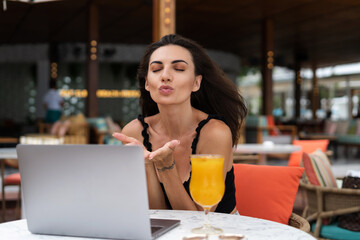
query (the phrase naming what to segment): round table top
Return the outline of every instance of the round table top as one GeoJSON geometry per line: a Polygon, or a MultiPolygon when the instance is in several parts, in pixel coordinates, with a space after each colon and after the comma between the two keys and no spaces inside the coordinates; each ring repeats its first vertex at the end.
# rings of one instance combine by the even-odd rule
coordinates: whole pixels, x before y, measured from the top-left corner
{"type": "Polygon", "coordinates": [[[250,153],[269,154],[276,153],[280,154],[285,153],[290,153],[301,150],[301,147],[299,146],[288,144],[239,144],[232,149],[236,153],[250,153]]]}
{"type": "MultiPolygon", "coordinates": [[[[210,222],[215,226],[223,229],[225,234],[244,234],[248,240],[278,239],[281,240],[304,240],[308,239],[315,240],[315,238],[308,234],[296,228],[287,225],[265,220],[243,216],[217,213],[209,213],[210,222]]],[[[150,217],[154,218],[177,219],[181,220],[181,224],[158,238],[159,240],[172,239],[181,239],[186,236],[193,236],[191,229],[195,227],[199,227],[203,222],[204,218],[204,212],[188,211],[160,210],[150,210],[150,217]]],[[[0,224],[0,235],[2,239],[8,239],[19,240],[28,239],[32,240],[45,239],[69,239],[84,240],[85,238],[43,235],[32,234],[28,230],[26,220],[19,220],[0,224]]],[[[213,235],[208,237],[211,239],[219,239],[217,235],[213,235]]]]}

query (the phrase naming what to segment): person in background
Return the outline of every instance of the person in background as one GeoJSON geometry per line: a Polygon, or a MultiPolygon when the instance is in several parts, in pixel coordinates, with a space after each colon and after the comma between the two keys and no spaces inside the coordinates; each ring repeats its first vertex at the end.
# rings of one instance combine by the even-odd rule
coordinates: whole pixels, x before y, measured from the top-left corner
{"type": "Polygon", "coordinates": [[[62,113],[62,109],[64,102],[63,98],[62,98],[57,90],[56,84],[56,80],[51,78],[49,86],[50,88],[45,95],[43,99],[44,109],[45,107],[46,111],[45,123],[50,123],[50,124],[54,123],[60,119],[62,113]]]}
{"type": "Polygon", "coordinates": [[[220,154],[224,156],[224,165],[225,191],[223,199],[211,211],[230,213],[236,212],[236,208],[232,148],[237,142],[240,127],[247,113],[247,109],[237,87],[210,58],[202,47],[193,41],[180,36],[171,34],[152,44],[148,47],[140,63],[138,74],[142,115],[125,126],[121,133],[116,133],[112,135],[125,144],[143,146],[150,208],[155,209],[202,210],[192,199],[189,190],[191,175],[190,154],[220,154]]]}

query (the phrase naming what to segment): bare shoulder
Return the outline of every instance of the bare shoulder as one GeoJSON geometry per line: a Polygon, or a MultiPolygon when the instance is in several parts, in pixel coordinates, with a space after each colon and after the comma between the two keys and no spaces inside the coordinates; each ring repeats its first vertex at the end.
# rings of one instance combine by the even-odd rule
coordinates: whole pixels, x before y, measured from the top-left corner
{"type": "Polygon", "coordinates": [[[143,127],[141,123],[138,119],[135,119],[125,125],[121,132],[122,133],[130,137],[136,138],[136,139],[140,140],[142,139],[142,135],[141,133],[143,129],[143,127]]]}
{"type": "Polygon", "coordinates": [[[204,125],[203,129],[201,131],[197,149],[200,152],[222,154],[226,155],[226,153],[232,149],[232,136],[230,128],[223,121],[215,119],[211,119],[208,123],[204,125]]]}
{"type": "Polygon", "coordinates": [[[207,124],[205,124],[201,132],[201,136],[202,134],[206,139],[211,138],[217,139],[218,138],[222,139],[224,138],[228,138],[232,139],[231,132],[231,131],[227,124],[220,120],[215,119],[211,119],[207,124]]]}

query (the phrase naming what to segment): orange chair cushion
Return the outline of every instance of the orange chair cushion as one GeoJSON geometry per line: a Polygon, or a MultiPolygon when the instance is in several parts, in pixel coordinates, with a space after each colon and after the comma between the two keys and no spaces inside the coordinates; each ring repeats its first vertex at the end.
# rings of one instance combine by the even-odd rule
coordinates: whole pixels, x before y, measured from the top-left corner
{"type": "Polygon", "coordinates": [[[300,167],[274,166],[242,164],[234,164],[236,195],[236,205],[238,212],[242,215],[264,219],[282,223],[287,225],[290,216],[292,212],[295,199],[299,184],[299,180],[303,173],[304,169],[300,167]]]}
{"type": "Polygon", "coordinates": [[[7,185],[19,185],[21,184],[21,180],[20,173],[15,173],[5,176],[4,180],[4,184],[7,185]]]}
{"type": "Polygon", "coordinates": [[[288,165],[289,166],[300,166],[300,162],[302,158],[303,152],[307,153],[311,153],[319,149],[324,152],[326,152],[328,144],[329,144],[329,140],[323,139],[325,140],[295,140],[293,141],[293,145],[301,146],[303,150],[291,153],[289,158],[288,165]]]}

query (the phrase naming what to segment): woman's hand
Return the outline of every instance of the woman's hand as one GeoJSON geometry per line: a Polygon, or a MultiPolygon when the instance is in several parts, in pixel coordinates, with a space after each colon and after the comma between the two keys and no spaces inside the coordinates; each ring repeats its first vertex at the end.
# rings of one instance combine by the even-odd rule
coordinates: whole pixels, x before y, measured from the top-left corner
{"type": "Polygon", "coordinates": [[[128,145],[137,145],[142,146],[144,153],[145,163],[149,163],[151,162],[155,163],[157,168],[159,168],[171,166],[174,160],[172,154],[176,147],[180,144],[180,140],[173,140],[168,142],[163,146],[155,151],[151,152],[148,151],[143,145],[140,141],[134,138],[126,136],[125,134],[119,133],[113,133],[113,137],[123,142],[123,144],[128,145]]]}
{"type": "Polygon", "coordinates": [[[174,164],[174,162],[173,153],[175,149],[180,143],[180,141],[178,140],[174,140],[167,142],[164,146],[154,151],[149,154],[149,160],[155,163],[156,167],[159,169],[166,167],[173,166],[174,164]]]}
{"type": "Polygon", "coordinates": [[[128,137],[127,135],[120,133],[116,132],[112,134],[112,136],[121,141],[125,145],[138,145],[142,147],[144,155],[145,163],[149,163],[149,157],[150,153],[139,140],[135,139],[136,138],[128,137]]]}

